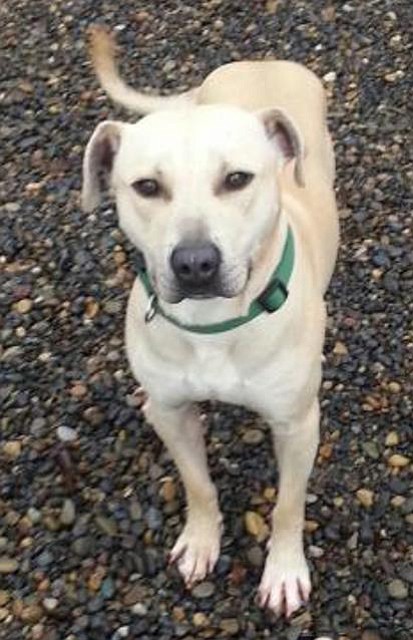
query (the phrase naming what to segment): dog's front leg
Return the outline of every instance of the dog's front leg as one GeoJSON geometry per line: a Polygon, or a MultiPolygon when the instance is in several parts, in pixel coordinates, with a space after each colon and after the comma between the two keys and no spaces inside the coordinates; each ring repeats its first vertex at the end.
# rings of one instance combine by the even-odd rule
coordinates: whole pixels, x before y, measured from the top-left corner
{"type": "Polygon", "coordinates": [[[185,487],[187,502],[187,517],[186,524],[170,555],[171,561],[176,562],[180,572],[188,586],[204,578],[206,574],[212,570],[219,556],[221,529],[221,515],[219,509],[216,489],[210,479],[200,416],[195,406],[189,404],[176,408],[166,407],[149,400],[145,408],[145,415],[167,447],[179,470],[185,487]]]}
{"type": "Polygon", "coordinates": [[[316,399],[310,409],[299,420],[289,425],[285,429],[274,427],[274,439],[279,471],[279,487],[278,500],[272,516],[272,531],[268,547],[268,554],[260,587],[259,594],[262,605],[268,607],[278,615],[284,612],[288,617],[308,599],[311,588],[308,566],[305,559],[303,545],[303,533],[306,487],[312,468],[319,440],[319,406],[316,399]]]}

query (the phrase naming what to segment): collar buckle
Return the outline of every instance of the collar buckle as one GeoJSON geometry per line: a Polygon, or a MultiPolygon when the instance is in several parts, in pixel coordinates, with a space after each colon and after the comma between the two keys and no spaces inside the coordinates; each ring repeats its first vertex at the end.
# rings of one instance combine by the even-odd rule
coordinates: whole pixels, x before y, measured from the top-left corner
{"type": "Polygon", "coordinates": [[[271,298],[275,293],[279,291],[284,298],[282,302],[285,302],[288,297],[289,292],[286,286],[282,280],[277,277],[270,282],[260,295],[255,299],[267,313],[272,313],[276,311],[281,305],[272,303],[271,298]]]}

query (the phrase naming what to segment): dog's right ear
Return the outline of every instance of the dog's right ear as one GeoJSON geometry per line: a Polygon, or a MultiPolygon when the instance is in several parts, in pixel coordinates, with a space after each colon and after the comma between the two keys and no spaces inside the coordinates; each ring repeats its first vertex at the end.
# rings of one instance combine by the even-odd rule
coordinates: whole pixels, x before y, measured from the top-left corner
{"type": "Polygon", "coordinates": [[[120,145],[120,140],[122,123],[114,121],[106,121],[99,124],[92,135],[86,147],[83,162],[83,180],[81,198],[81,204],[84,211],[89,212],[99,205],[100,199],[101,185],[100,178],[102,173],[109,175],[112,169],[114,159],[120,145]]]}

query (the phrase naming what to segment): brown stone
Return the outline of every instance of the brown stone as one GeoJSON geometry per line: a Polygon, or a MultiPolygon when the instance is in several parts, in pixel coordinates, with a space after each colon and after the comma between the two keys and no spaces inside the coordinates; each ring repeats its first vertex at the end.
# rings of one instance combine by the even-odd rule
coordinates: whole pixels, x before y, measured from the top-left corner
{"type": "Polygon", "coordinates": [[[125,594],[123,598],[123,603],[127,606],[131,606],[146,599],[146,591],[140,584],[136,583],[131,587],[129,589],[125,594]]]}

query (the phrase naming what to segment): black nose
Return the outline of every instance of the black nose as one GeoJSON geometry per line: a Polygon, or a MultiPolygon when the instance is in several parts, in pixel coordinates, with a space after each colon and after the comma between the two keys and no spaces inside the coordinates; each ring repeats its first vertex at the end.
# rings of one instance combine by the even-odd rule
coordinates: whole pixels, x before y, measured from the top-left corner
{"type": "Polygon", "coordinates": [[[201,289],[212,283],[218,271],[221,260],[221,255],[219,250],[213,243],[197,244],[187,244],[181,243],[173,251],[171,257],[171,267],[178,281],[183,287],[187,287],[195,289],[201,289]]]}

